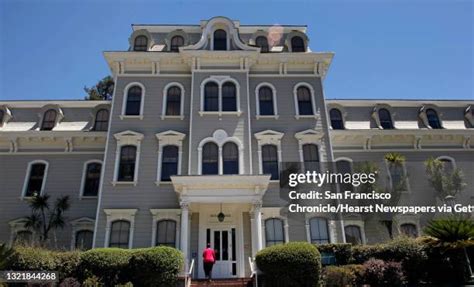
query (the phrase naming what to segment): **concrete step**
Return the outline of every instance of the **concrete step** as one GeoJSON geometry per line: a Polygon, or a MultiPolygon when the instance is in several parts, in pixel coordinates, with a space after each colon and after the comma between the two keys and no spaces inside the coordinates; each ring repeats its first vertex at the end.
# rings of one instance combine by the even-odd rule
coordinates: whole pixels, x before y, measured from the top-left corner
{"type": "Polygon", "coordinates": [[[209,282],[208,280],[202,279],[193,279],[191,285],[191,287],[241,287],[249,287],[253,286],[251,278],[231,278],[229,279],[213,279],[213,280],[209,282]]]}

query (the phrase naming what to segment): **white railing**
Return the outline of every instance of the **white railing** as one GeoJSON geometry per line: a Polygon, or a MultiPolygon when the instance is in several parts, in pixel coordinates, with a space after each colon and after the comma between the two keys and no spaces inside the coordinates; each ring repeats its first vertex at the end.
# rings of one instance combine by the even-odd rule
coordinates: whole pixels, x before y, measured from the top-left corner
{"type": "Polygon", "coordinates": [[[189,268],[186,272],[187,259],[186,261],[184,273],[184,279],[185,287],[190,287],[191,285],[191,280],[193,272],[194,266],[194,259],[192,259],[190,265],[189,264],[189,268]]]}
{"type": "Polygon", "coordinates": [[[255,282],[254,286],[258,287],[258,277],[259,271],[255,261],[252,257],[248,257],[249,267],[250,265],[251,277],[255,277],[255,282]]]}

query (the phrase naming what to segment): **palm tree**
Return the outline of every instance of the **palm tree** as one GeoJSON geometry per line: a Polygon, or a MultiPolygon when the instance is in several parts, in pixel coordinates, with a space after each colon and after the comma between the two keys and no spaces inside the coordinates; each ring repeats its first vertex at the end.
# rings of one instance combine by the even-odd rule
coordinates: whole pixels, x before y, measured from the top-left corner
{"type": "Polygon", "coordinates": [[[445,167],[445,162],[438,159],[430,158],[425,161],[426,172],[428,176],[428,180],[430,184],[434,189],[436,191],[436,195],[440,200],[444,200],[448,197],[454,197],[464,189],[466,185],[462,171],[458,168],[453,169],[450,173],[445,167]]]}
{"type": "Polygon", "coordinates": [[[7,266],[7,262],[9,257],[14,253],[13,249],[9,248],[6,244],[7,243],[2,243],[4,244],[0,244],[0,270],[5,270],[5,269],[7,266]]]}
{"type": "Polygon", "coordinates": [[[26,217],[25,228],[30,228],[39,234],[39,238],[41,245],[45,244],[48,240],[50,231],[59,228],[63,228],[65,224],[64,212],[66,212],[70,207],[69,196],[64,196],[57,198],[52,208],[50,206],[49,202],[50,196],[46,194],[42,195],[35,194],[29,201],[29,206],[31,210],[31,215],[26,217]]]}

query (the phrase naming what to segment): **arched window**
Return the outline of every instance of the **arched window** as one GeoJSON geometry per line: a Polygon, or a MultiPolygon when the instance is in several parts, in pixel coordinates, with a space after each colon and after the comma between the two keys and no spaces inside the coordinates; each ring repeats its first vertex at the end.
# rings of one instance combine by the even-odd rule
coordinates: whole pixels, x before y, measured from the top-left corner
{"type": "Polygon", "coordinates": [[[124,248],[129,248],[130,226],[130,222],[125,220],[116,220],[118,221],[113,221],[111,224],[109,247],[124,248]]]}
{"type": "Polygon", "coordinates": [[[330,118],[331,126],[333,130],[342,130],[344,129],[344,125],[342,116],[341,112],[337,109],[334,108],[330,110],[330,118]]]}
{"type": "Polygon", "coordinates": [[[87,250],[92,249],[93,236],[93,232],[89,230],[81,230],[77,232],[76,231],[75,242],[75,249],[82,250],[87,250]]]}
{"type": "Polygon", "coordinates": [[[302,86],[297,88],[297,92],[298,110],[298,114],[301,115],[313,115],[314,112],[313,109],[311,92],[308,87],[302,86]]]}
{"type": "Polygon", "coordinates": [[[0,126],[4,125],[3,124],[3,119],[5,114],[3,110],[0,109],[0,126]]]}
{"type": "Polygon", "coordinates": [[[36,194],[41,194],[44,186],[45,176],[47,165],[44,163],[35,163],[30,166],[27,185],[24,195],[26,197],[30,197],[35,195],[36,194]]]}
{"type": "Polygon", "coordinates": [[[433,129],[440,129],[442,128],[441,125],[437,112],[433,109],[427,109],[426,112],[426,114],[429,126],[433,129]]]}
{"type": "Polygon", "coordinates": [[[227,50],[227,34],[224,30],[220,29],[219,29],[214,32],[214,37],[213,42],[214,40],[214,45],[213,50],[227,50]]]}
{"type": "Polygon", "coordinates": [[[223,174],[239,174],[239,152],[238,148],[236,144],[232,142],[229,142],[224,144],[223,149],[223,174]]]}
{"type": "Polygon", "coordinates": [[[230,82],[227,82],[223,84],[222,89],[222,111],[237,111],[237,105],[236,88],[235,84],[230,82]]]}
{"type": "Polygon", "coordinates": [[[137,150],[136,146],[130,145],[125,145],[127,146],[122,146],[120,152],[120,156],[118,176],[118,181],[134,181],[135,179],[135,174],[136,154],[137,150]]]}
{"type": "Polygon", "coordinates": [[[444,173],[449,175],[450,174],[453,172],[455,165],[453,160],[449,158],[444,157],[440,157],[439,160],[440,161],[442,162],[443,166],[443,171],[444,173]]]}
{"type": "Polygon", "coordinates": [[[129,115],[133,116],[140,115],[141,108],[142,94],[142,88],[139,86],[133,86],[128,89],[127,96],[125,115],[129,115]]]}
{"type": "Polygon", "coordinates": [[[202,154],[202,174],[205,175],[215,175],[219,173],[218,166],[218,147],[215,143],[209,142],[210,143],[206,143],[203,147],[202,154]]]}
{"type": "MultiPolygon", "coordinates": [[[[339,173],[343,175],[344,177],[344,174],[352,174],[352,164],[350,161],[346,160],[340,160],[336,161],[336,167],[337,173],[339,173]]],[[[353,190],[353,186],[350,182],[346,183],[342,182],[340,184],[339,182],[340,192],[351,191],[353,190]]]]}
{"type": "Polygon", "coordinates": [[[137,36],[134,41],[134,51],[147,51],[148,47],[148,39],[146,36],[140,35],[141,36],[137,36]]]}
{"type": "Polygon", "coordinates": [[[269,47],[267,38],[263,36],[258,36],[255,40],[256,46],[261,48],[260,52],[261,51],[263,53],[269,52],[269,47]]]}
{"type": "Polygon", "coordinates": [[[347,225],[349,226],[345,226],[344,231],[345,229],[346,242],[354,245],[358,245],[362,244],[362,237],[361,230],[359,226],[351,225],[347,225]]]}
{"type": "Polygon", "coordinates": [[[171,176],[173,175],[177,175],[178,173],[178,160],[179,148],[176,146],[172,145],[168,145],[163,147],[162,156],[161,177],[161,181],[171,181],[171,176]]]}
{"type": "Polygon", "coordinates": [[[14,240],[13,239],[14,245],[21,245],[28,246],[32,244],[33,236],[32,232],[28,230],[24,230],[16,232],[14,240]]]}
{"type": "Polygon", "coordinates": [[[319,171],[319,157],[318,146],[314,144],[304,144],[302,148],[303,149],[303,153],[304,165],[305,171],[319,171]]]}
{"type": "Polygon", "coordinates": [[[311,243],[322,244],[324,244],[329,243],[329,239],[328,224],[327,219],[323,218],[316,217],[312,218],[311,218],[309,222],[310,226],[310,233],[311,243]]]}
{"type": "Polygon", "coordinates": [[[182,47],[184,44],[184,38],[181,36],[175,36],[171,38],[171,42],[170,51],[173,52],[179,52],[179,47],[182,47]]]}
{"type": "Polygon", "coordinates": [[[301,37],[297,36],[294,37],[293,36],[291,40],[292,52],[305,52],[305,46],[304,41],[301,37]]]}
{"type": "Polygon", "coordinates": [[[95,119],[94,128],[95,131],[107,131],[108,127],[109,111],[106,109],[99,109],[101,110],[97,111],[95,119]]]}
{"type": "Polygon", "coordinates": [[[204,93],[204,110],[207,111],[218,111],[219,109],[219,89],[217,83],[213,82],[209,82],[205,84],[204,93]]]}
{"type": "Polygon", "coordinates": [[[417,229],[416,225],[409,223],[405,223],[400,226],[400,230],[401,234],[402,234],[409,237],[416,238],[418,235],[417,229]]]}
{"type": "Polygon", "coordinates": [[[97,162],[94,162],[87,164],[84,184],[83,196],[97,196],[98,194],[100,184],[101,170],[102,164],[97,162]]]}
{"type": "Polygon", "coordinates": [[[381,127],[384,129],[392,129],[394,128],[392,120],[390,113],[387,109],[383,108],[378,110],[378,114],[381,127]]]}
{"type": "Polygon", "coordinates": [[[57,111],[53,109],[48,109],[44,114],[43,120],[42,122],[41,129],[39,130],[45,131],[49,131],[53,129],[55,127],[56,123],[57,115],[57,111]]]}
{"type": "Polygon", "coordinates": [[[267,219],[265,222],[265,231],[266,247],[267,247],[278,244],[283,244],[284,242],[284,237],[283,220],[276,218],[270,218],[272,219],[267,219]]]}
{"type": "Polygon", "coordinates": [[[263,174],[270,174],[271,176],[270,180],[275,180],[279,179],[279,171],[278,154],[277,147],[274,145],[263,145],[261,149],[262,149],[262,168],[263,174]]]}
{"type": "Polygon", "coordinates": [[[166,103],[166,115],[174,116],[182,114],[181,113],[181,88],[177,86],[172,86],[167,90],[166,103]]]}
{"type": "Polygon", "coordinates": [[[175,247],[176,245],[176,222],[172,220],[162,220],[157,222],[156,239],[155,245],[158,246],[164,246],[175,247]]]}
{"type": "Polygon", "coordinates": [[[275,113],[274,109],[273,96],[273,91],[270,87],[266,86],[264,86],[259,89],[259,115],[274,115],[275,113]]]}

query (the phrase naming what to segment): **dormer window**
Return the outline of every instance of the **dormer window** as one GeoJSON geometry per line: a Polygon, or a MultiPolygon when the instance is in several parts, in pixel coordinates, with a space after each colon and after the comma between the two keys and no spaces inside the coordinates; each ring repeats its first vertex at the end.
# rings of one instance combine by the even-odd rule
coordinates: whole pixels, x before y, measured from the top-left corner
{"type": "Polygon", "coordinates": [[[50,109],[45,112],[40,130],[45,131],[50,131],[54,128],[56,124],[57,114],[56,110],[52,109],[50,109]]]}
{"type": "Polygon", "coordinates": [[[380,126],[384,129],[392,129],[394,128],[392,120],[390,113],[387,109],[383,108],[381,109],[379,109],[378,113],[380,124],[380,126]]]}
{"type": "Polygon", "coordinates": [[[305,52],[305,45],[304,41],[301,37],[297,36],[296,36],[291,39],[291,46],[292,52],[305,52]]]}
{"type": "Polygon", "coordinates": [[[343,121],[342,114],[339,109],[334,108],[332,109],[331,109],[329,114],[330,118],[331,126],[333,130],[342,130],[344,129],[344,125],[343,121]]]}
{"type": "Polygon", "coordinates": [[[214,32],[213,45],[213,50],[220,51],[224,50],[223,51],[227,50],[227,34],[224,30],[220,29],[219,29],[214,32]]]}
{"type": "Polygon", "coordinates": [[[184,38],[181,36],[175,36],[171,38],[171,42],[170,51],[173,52],[179,52],[179,47],[185,46],[184,45],[184,38]]]}
{"type": "Polygon", "coordinates": [[[137,36],[134,41],[134,51],[147,51],[148,47],[148,39],[146,36],[140,35],[141,36],[137,36]]]}
{"type": "Polygon", "coordinates": [[[433,109],[427,109],[426,112],[426,116],[428,121],[428,125],[433,129],[440,129],[442,128],[441,125],[437,112],[433,109]]]}
{"type": "Polygon", "coordinates": [[[260,36],[256,38],[255,43],[258,48],[259,46],[261,50],[259,50],[263,53],[269,52],[269,47],[267,38],[263,36],[260,36]]]}
{"type": "Polygon", "coordinates": [[[4,116],[5,114],[3,110],[0,109],[0,128],[3,124],[3,122],[4,116]]]}
{"type": "Polygon", "coordinates": [[[106,109],[100,109],[96,114],[94,126],[94,131],[107,131],[108,127],[109,111],[106,109]]]}

